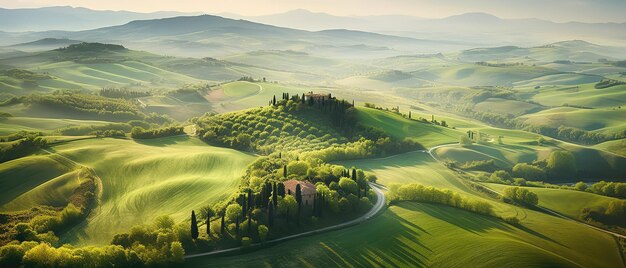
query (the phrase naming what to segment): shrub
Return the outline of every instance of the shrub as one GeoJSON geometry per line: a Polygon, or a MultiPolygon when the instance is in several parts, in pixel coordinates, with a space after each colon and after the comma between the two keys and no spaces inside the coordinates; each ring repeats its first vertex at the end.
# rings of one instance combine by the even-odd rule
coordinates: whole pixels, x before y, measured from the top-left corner
{"type": "Polygon", "coordinates": [[[339,186],[341,190],[348,194],[356,194],[358,190],[358,186],[356,182],[350,178],[342,177],[339,181],[339,186]]]}
{"type": "Polygon", "coordinates": [[[575,174],[576,170],[576,161],[574,156],[570,151],[553,151],[548,158],[547,161],[546,167],[550,176],[558,178],[566,178],[571,176],[575,174]]]}
{"type": "Polygon", "coordinates": [[[490,179],[490,181],[495,182],[510,182],[512,179],[511,175],[507,172],[503,170],[498,170],[491,174],[490,179]]]}
{"type": "Polygon", "coordinates": [[[266,241],[269,230],[267,226],[263,225],[259,225],[258,228],[258,232],[259,238],[261,242],[265,242],[266,241]]]}
{"type": "Polygon", "coordinates": [[[247,247],[251,246],[252,242],[252,239],[249,237],[242,237],[241,239],[241,243],[242,247],[247,247]]]}
{"type": "Polygon", "coordinates": [[[538,196],[534,193],[524,188],[516,187],[507,187],[504,191],[503,196],[514,201],[522,203],[526,205],[531,205],[533,206],[538,204],[538,196]]]}
{"type": "Polygon", "coordinates": [[[544,170],[538,167],[524,163],[518,163],[512,168],[512,172],[513,176],[526,179],[527,180],[545,180],[546,176],[546,175],[544,170]]]}

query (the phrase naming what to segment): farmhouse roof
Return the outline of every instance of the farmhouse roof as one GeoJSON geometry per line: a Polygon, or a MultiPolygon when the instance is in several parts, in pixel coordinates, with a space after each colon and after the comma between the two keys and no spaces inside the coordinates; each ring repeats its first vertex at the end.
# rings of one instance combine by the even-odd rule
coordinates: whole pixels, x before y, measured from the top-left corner
{"type": "Polygon", "coordinates": [[[316,186],[308,182],[304,181],[300,181],[293,179],[283,182],[286,191],[290,191],[293,194],[295,194],[296,188],[297,185],[300,184],[302,194],[305,195],[312,195],[316,194],[316,186]]]}

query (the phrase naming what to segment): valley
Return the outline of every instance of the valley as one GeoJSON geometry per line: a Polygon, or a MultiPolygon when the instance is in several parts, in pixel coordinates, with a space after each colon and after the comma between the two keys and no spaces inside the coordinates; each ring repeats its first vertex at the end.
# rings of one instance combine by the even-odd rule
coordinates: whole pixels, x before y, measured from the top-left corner
{"type": "MultiPolygon", "coordinates": [[[[626,260],[626,48],[617,36],[610,42],[542,38],[504,45],[503,36],[482,42],[420,38],[383,31],[344,29],[302,29],[210,15],[161,16],[153,13],[144,19],[83,30],[0,32],[0,182],[0,267],[137,266],[238,267],[242,266],[373,267],[625,267],[626,260]]],[[[429,20],[422,23],[436,28],[441,22],[429,20]]],[[[258,16],[259,21],[286,21],[258,16]]]]}

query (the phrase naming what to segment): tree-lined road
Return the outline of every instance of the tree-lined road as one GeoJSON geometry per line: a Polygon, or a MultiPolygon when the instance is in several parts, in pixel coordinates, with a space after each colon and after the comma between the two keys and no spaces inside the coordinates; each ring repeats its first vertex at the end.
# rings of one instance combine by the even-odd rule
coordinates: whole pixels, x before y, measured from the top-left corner
{"type": "MultiPolygon", "coordinates": [[[[297,238],[334,230],[346,228],[355,225],[357,225],[371,218],[379,213],[385,205],[385,196],[382,190],[383,188],[379,184],[369,183],[370,187],[373,189],[377,196],[376,202],[370,210],[365,214],[357,218],[350,221],[327,227],[310,231],[292,235],[267,241],[264,244],[274,244],[297,238]]],[[[185,259],[229,253],[240,251],[244,247],[236,247],[227,249],[195,254],[187,255],[186,254],[185,259]]],[[[251,245],[256,246],[260,245],[259,242],[251,245]]]]}

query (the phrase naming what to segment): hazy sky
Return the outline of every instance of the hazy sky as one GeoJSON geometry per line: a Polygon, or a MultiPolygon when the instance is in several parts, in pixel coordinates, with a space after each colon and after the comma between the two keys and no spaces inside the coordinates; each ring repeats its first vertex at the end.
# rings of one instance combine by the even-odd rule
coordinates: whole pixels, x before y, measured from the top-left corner
{"type": "Polygon", "coordinates": [[[127,10],[140,12],[169,11],[220,13],[226,12],[252,16],[279,13],[295,9],[305,9],[337,15],[376,15],[399,14],[431,18],[442,17],[470,12],[484,12],[505,18],[528,18],[533,17],[562,22],[567,21],[602,22],[626,22],[626,0],[66,0],[0,0],[0,7],[7,8],[53,6],[65,5],[85,7],[93,9],[120,10],[127,10]]]}

